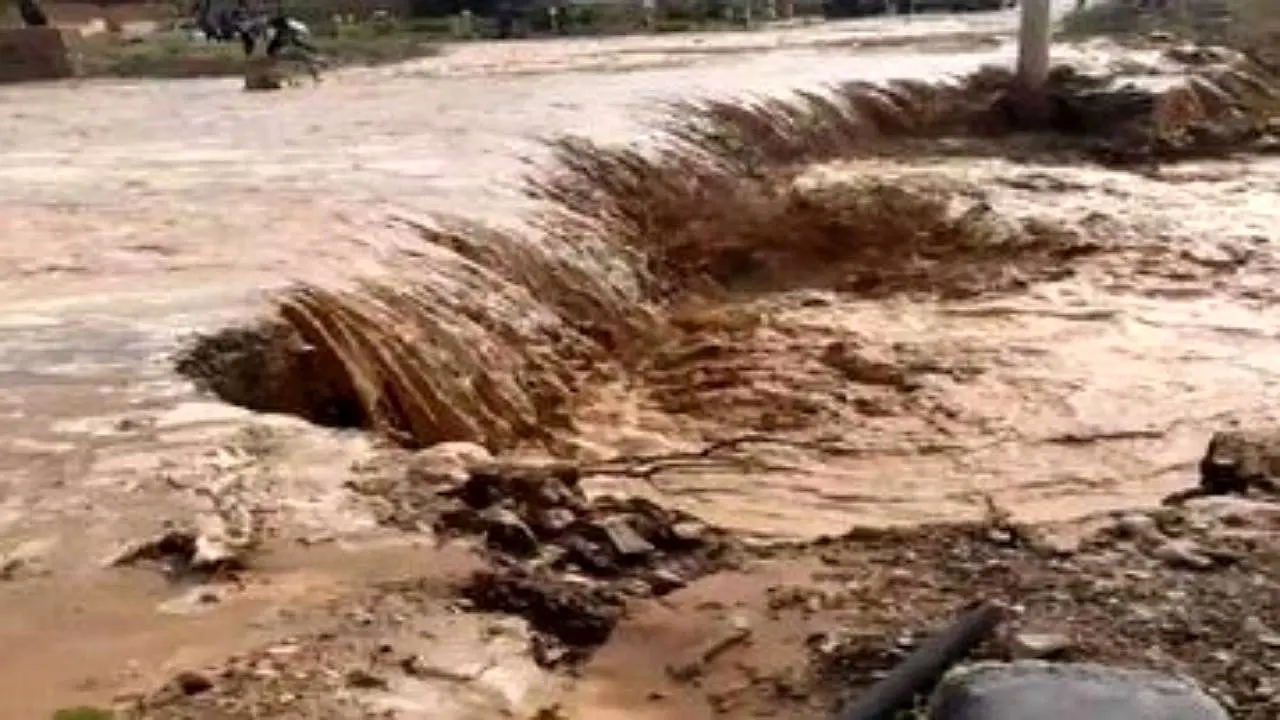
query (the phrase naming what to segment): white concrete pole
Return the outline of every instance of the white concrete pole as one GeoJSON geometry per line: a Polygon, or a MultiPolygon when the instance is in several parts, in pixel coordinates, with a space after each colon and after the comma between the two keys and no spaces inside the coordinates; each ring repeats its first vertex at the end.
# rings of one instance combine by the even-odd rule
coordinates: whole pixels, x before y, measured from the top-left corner
{"type": "Polygon", "coordinates": [[[1019,82],[1026,90],[1037,91],[1043,90],[1049,74],[1049,50],[1051,39],[1051,0],[1022,0],[1017,71],[1019,82]]]}
{"type": "Polygon", "coordinates": [[[1048,111],[1045,92],[1050,68],[1051,18],[1051,0],[1021,0],[1021,13],[1017,67],[1016,93],[1020,112],[1026,115],[1025,119],[1034,122],[1046,120],[1048,111]]]}

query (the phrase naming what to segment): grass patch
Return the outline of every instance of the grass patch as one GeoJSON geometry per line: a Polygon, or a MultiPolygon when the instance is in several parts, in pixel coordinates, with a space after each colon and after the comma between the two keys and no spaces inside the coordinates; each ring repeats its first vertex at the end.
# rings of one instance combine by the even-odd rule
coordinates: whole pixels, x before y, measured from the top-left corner
{"type": "MultiPolygon", "coordinates": [[[[82,73],[88,77],[179,78],[238,75],[244,73],[245,59],[240,43],[209,43],[191,40],[179,33],[159,33],[155,35],[128,41],[103,35],[86,38],[78,45],[82,73]]],[[[319,36],[313,40],[327,60],[338,66],[387,64],[439,54],[441,46],[437,38],[427,34],[406,32],[384,34],[362,31],[331,37],[319,36]]]]}
{"type": "Polygon", "coordinates": [[[80,707],[60,709],[53,714],[52,720],[112,720],[117,717],[113,711],[89,706],[82,706],[80,707]]]}
{"type": "Polygon", "coordinates": [[[1068,14],[1061,23],[1064,37],[1077,38],[1104,36],[1123,39],[1148,36],[1154,33],[1169,33],[1194,42],[1225,45],[1245,52],[1255,61],[1274,71],[1280,68],[1280,5],[1271,0],[1197,0],[1193,2],[1171,2],[1168,7],[1157,9],[1142,9],[1132,0],[1105,0],[1068,14]]]}

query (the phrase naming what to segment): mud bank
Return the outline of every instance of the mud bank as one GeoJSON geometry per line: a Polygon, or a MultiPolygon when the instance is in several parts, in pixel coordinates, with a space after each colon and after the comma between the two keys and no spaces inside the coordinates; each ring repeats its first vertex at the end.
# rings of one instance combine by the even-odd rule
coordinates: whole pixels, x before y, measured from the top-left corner
{"type": "Polygon", "coordinates": [[[460,714],[502,711],[524,717],[825,717],[876,680],[959,608],[977,599],[998,601],[1010,608],[1003,631],[972,658],[1081,660],[1171,671],[1194,677],[1237,718],[1267,718],[1280,706],[1280,690],[1271,683],[1279,658],[1280,523],[1274,492],[1275,433],[1267,431],[1214,443],[1206,455],[1201,487],[1211,496],[1175,502],[1160,509],[1093,516],[1087,522],[1039,525],[1016,522],[992,504],[982,522],[891,530],[861,530],[813,542],[752,547],[693,518],[650,503],[582,497],[576,476],[588,470],[568,464],[496,465],[480,451],[457,444],[419,453],[402,473],[383,474],[360,491],[385,508],[384,523],[440,533],[450,547],[474,547],[491,566],[454,585],[427,580],[378,584],[342,599],[324,628],[274,642],[214,667],[183,671],[163,688],[130,705],[136,717],[375,716],[386,710],[413,717],[432,698],[452,692],[460,714]],[[478,626],[491,639],[462,663],[453,653],[478,626]],[[488,612],[509,613],[526,623],[494,619],[488,612]],[[446,620],[448,607],[467,613],[446,620]],[[1242,482],[1222,484],[1226,472],[1242,482]]]}

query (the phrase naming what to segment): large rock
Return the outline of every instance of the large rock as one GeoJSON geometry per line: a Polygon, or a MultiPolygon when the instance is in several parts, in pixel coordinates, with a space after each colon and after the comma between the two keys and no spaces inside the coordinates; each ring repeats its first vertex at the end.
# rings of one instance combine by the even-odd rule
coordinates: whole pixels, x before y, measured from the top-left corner
{"type": "Polygon", "coordinates": [[[78,73],[68,34],[61,30],[52,27],[0,28],[0,83],[63,79],[73,77],[78,73]]]}
{"type": "Polygon", "coordinates": [[[1038,661],[1022,661],[1011,663],[980,663],[954,672],[948,676],[934,693],[928,717],[932,720],[1045,720],[1053,718],[1080,720],[1230,720],[1227,712],[1192,682],[1160,673],[1090,664],[1061,664],[1038,661]]]}
{"type": "Polygon", "coordinates": [[[410,459],[407,470],[407,477],[412,482],[438,483],[442,482],[461,483],[466,481],[472,468],[481,465],[492,463],[494,459],[487,449],[475,443],[460,441],[438,443],[415,453],[410,459]]]}
{"type": "Polygon", "coordinates": [[[246,61],[244,73],[244,90],[254,92],[279,90],[284,88],[287,83],[287,78],[277,62],[273,58],[261,57],[255,57],[246,61]]]}
{"type": "Polygon", "coordinates": [[[1230,431],[1215,433],[1200,464],[1201,488],[1208,494],[1243,494],[1255,489],[1271,494],[1280,493],[1280,428],[1251,431],[1230,431]]]}

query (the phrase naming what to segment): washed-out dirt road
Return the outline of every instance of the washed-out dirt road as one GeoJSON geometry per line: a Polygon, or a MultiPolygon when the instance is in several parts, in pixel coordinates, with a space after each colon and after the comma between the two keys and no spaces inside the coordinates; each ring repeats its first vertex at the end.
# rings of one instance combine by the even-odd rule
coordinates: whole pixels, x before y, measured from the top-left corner
{"type": "MultiPolygon", "coordinates": [[[[310,610],[349,586],[442,568],[445,577],[470,565],[380,530],[344,485],[384,454],[363,434],[316,429],[286,418],[263,418],[199,397],[172,374],[168,356],[184,334],[251,315],[265,292],[291,279],[339,279],[377,270],[378,247],[398,239],[390,214],[450,213],[508,225],[530,208],[515,189],[526,157],[539,157],[538,137],[573,132],[618,142],[643,136],[654,102],[688,96],[776,93],[850,79],[936,78],[1010,60],[1013,13],[875,20],[738,34],[470,45],[410,65],[335,73],[321,85],[265,96],[242,94],[236,80],[65,84],[0,88],[0,122],[7,130],[0,162],[0,479],[0,601],[3,644],[26,649],[0,658],[0,717],[40,717],[53,708],[151,686],[178,668],[207,663],[265,639],[308,628],[310,610]],[[230,497],[267,516],[272,533],[254,586],[216,602],[186,596],[143,572],[102,568],[114,549],[206,507],[211,498],[230,497]]],[[[799,302],[772,309],[789,325],[829,333],[843,328],[936,360],[932,367],[981,366],[972,382],[937,381],[929,411],[886,421],[867,433],[868,451],[840,461],[793,456],[798,472],[676,476],[663,481],[664,499],[743,534],[801,538],[843,528],[974,517],[988,495],[1031,519],[1058,519],[1149,501],[1185,483],[1208,430],[1227,420],[1268,420],[1276,400],[1272,241],[1280,167],[1263,161],[1210,162],[1155,179],[1074,166],[1022,166],[1003,160],[939,159],[927,166],[881,161],[814,169],[820,173],[934,174],[1014,217],[1042,217],[1121,241],[1124,252],[1088,273],[994,304],[799,302]],[[1143,267],[1155,246],[1181,248],[1176,266],[1143,267]],[[913,453],[911,444],[942,433],[953,439],[945,452],[913,453]]],[[[621,398],[584,419],[584,448],[638,452],[681,445],[681,425],[621,398]]],[[[1062,48],[1062,58],[1106,64],[1113,56],[1101,47],[1062,48]]],[[[469,627],[431,630],[471,648],[482,633],[469,627]]],[[[520,665],[508,677],[533,676],[520,665]]],[[[785,362],[786,342],[772,349],[785,362]]]]}

